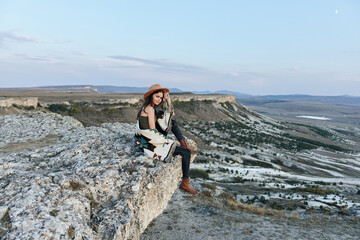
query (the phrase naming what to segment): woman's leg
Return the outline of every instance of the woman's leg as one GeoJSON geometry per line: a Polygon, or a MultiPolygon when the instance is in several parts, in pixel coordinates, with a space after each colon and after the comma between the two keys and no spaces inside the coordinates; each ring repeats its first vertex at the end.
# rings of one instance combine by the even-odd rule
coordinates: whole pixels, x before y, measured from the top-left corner
{"type": "Polygon", "coordinates": [[[185,138],[182,133],[176,121],[176,120],[173,119],[172,122],[172,129],[171,129],[173,134],[174,134],[178,141],[181,141],[182,139],[186,139],[185,138]]]}
{"type": "Polygon", "coordinates": [[[187,149],[179,146],[176,146],[175,150],[173,154],[174,155],[181,155],[182,157],[182,166],[183,178],[189,178],[189,174],[190,162],[191,154],[190,150],[187,149]]]}
{"type": "Polygon", "coordinates": [[[197,195],[199,193],[191,186],[190,181],[189,174],[190,160],[191,154],[190,150],[179,146],[176,146],[176,148],[174,152],[174,155],[181,155],[182,157],[182,170],[183,174],[182,181],[179,187],[180,189],[185,191],[191,194],[197,195]]]}
{"type": "Polygon", "coordinates": [[[183,135],[176,121],[174,120],[173,119],[172,126],[172,131],[180,143],[181,145],[181,147],[189,149],[192,154],[198,154],[198,152],[191,147],[187,142],[186,138],[183,135]]]}

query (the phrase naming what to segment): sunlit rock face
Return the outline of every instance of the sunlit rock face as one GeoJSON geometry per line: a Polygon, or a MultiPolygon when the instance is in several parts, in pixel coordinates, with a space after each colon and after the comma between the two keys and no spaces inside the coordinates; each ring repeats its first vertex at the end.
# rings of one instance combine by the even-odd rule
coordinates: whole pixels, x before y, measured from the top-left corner
{"type": "Polygon", "coordinates": [[[25,97],[27,98],[19,97],[18,98],[14,97],[16,98],[0,98],[0,107],[4,107],[4,108],[13,106],[14,105],[26,107],[32,107],[36,108],[38,104],[38,98],[34,97],[25,97]]]}
{"type": "Polygon", "coordinates": [[[85,127],[76,119],[55,114],[27,112],[22,114],[0,116],[0,134],[2,138],[0,145],[0,235],[7,239],[138,239],[151,220],[161,213],[176,189],[181,176],[181,158],[174,158],[170,163],[156,162],[148,158],[133,144],[134,124],[120,123],[102,124],[101,127],[85,127]]]}

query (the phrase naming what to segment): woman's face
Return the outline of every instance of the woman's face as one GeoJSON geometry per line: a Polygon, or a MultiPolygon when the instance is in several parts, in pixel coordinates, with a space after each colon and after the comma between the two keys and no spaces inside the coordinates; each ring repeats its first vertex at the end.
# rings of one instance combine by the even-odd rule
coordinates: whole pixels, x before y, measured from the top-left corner
{"type": "Polygon", "coordinates": [[[157,106],[158,105],[162,102],[163,98],[163,92],[159,92],[154,94],[153,95],[152,100],[152,104],[157,106]]]}

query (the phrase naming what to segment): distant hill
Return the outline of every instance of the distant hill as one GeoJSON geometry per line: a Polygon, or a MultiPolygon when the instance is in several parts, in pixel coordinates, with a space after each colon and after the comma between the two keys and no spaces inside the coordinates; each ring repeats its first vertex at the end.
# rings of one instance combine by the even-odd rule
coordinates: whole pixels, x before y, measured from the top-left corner
{"type": "Polygon", "coordinates": [[[253,97],[253,95],[251,95],[243,93],[231,91],[225,90],[220,90],[218,91],[192,91],[193,93],[198,94],[222,94],[235,95],[235,97],[241,98],[245,97],[245,98],[249,97],[253,97]]]}
{"type": "MultiPolygon", "coordinates": [[[[276,102],[314,102],[330,104],[343,105],[360,106],[360,96],[350,96],[346,95],[340,96],[317,96],[296,94],[290,95],[256,95],[258,96],[233,91],[223,90],[217,91],[190,91],[195,94],[222,94],[235,95],[238,101],[246,105],[259,105],[276,102]]],[[[144,93],[148,91],[148,87],[135,87],[123,86],[101,85],[61,85],[59,86],[42,86],[36,87],[14,88],[0,88],[0,91],[47,91],[56,92],[79,93],[144,93]]],[[[184,93],[188,94],[190,93],[177,88],[169,88],[170,92],[175,93],[184,93]]]]}
{"type": "Polygon", "coordinates": [[[89,85],[66,85],[62,86],[50,86],[30,87],[9,88],[0,88],[0,92],[47,92],[68,93],[97,93],[98,91],[97,89],[89,85]]]}
{"type": "Polygon", "coordinates": [[[235,95],[239,102],[248,105],[259,105],[268,103],[279,102],[315,102],[322,103],[339,105],[343,105],[360,106],[360,97],[356,96],[350,96],[346,95],[340,96],[318,96],[297,94],[289,95],[259,95],[257,96],[238,92],[223,90],[218,91],[193,91],[193,93],[200,94],[228,94],[235,95]]]}
{"type": "Polygon", "coordinates": [[[343,96],[323,96],[301,95],[266,95],[264,96],[242,97],[238,97],[240,102],[244,104],[259,105],[268,103],[279,102],[315,102],[322,103],[339,105],[343,105],[360,106],[360,97],[350,96],[345,95],[343,96]]]}
{"type": "MultiPolygon", "coordinates": [[[[102,85],[61,85],[57,86],[46,86],[32,87],[10,88],[0,88],[0,91],[35,91],[68,92],[72,92],[77,93],[82,92],[111,93],[144,93],[148,91],[148,87],[134,87],[122,86],[102,85]]],[[[182,90],[175,88],[169,88],[170,91],[178,93],[179,92],[183,92],[182,90]]]]}
{"type": "MultiPolygon", "coordinates": [[[[122,86],[102,85],[64,85],[60,86],[43,86],[39,88],[59,88],[63,89],[70,88],[89,88],[95,89],[100,93],[144,93],[148,91],[148,87],[134,87],[122,86]]],[[[175,88],[168,89],[172,92],[182,92],[182,90],[175,88]]]]}
{"type": "MultiPolygon", "coordinates": [[[[99,93],[143,93],[147,92],[149,88],[147,87],[134,87],[120,86],[102,85],[95,85],[91,87],[93,87],[97,89],[99,93]]],[[[175,88],[169,88],[170,92],[183,92],[182,90],[175,88]]]]}

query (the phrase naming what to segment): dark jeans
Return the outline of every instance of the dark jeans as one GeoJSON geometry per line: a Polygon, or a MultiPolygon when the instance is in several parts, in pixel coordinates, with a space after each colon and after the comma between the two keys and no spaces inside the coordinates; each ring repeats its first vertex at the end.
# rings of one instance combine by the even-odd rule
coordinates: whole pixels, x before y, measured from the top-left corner
{"type": "MultiPolygon", "coordinates": [[[[182,165],[183,179],[185,178],[189,178],[189,172],[190,164],[191,152],[189,149],[182,147],[178,146],[177,145],[173,154],[174,156],[177,155],[181,155],[182,157],[182,165]]],[[[180,141],[185,138],[182,134],[180,129],[176,121],[174,120],[172,120],[172,128],[171,130],[172,132],[178,140],[179,141],[180,141]]],[[[166,136],[167,136],[168,133],[164,131],[157,125],[156,127],[158,130],[160,132],[166,136]]]]}
{"type": "Polygon", "coordinates": [[[175,150],[173,154],[174,155],[181,155],[182,157],[182,167],[183,179],[185,178],[189,178],[189,174],[190,162],[191,154],[190,150],[180,146],[176,146],[175,150]]]}

